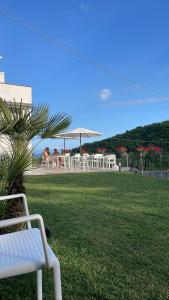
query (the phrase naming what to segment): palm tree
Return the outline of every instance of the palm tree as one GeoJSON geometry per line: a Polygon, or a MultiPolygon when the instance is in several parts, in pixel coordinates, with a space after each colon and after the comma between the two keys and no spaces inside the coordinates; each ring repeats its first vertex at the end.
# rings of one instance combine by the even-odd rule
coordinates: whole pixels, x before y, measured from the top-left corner
{"type": "MultiPolygon", "coordinates": [[[[10,102],[6,102],[0,98],[0,138],[8,149],[8,151],[4,149],[0,162],[0,193],[4,195],[9,194],[25,193],[24,178],[24,174],[30,167],[32,163],[32,152],[31,141],[37,139],[39,144],[40,140],[52,137],[55,134],[59,134],[69,127],[71,123],[71,116],[61,113],[49,117],[49,110],[47,105],[35,105],[25,111],[22,101],[19,104],[14,101],[10,102]]],[[[23,205],[20,198],[14,201],[9,203],[8,202],[5,211],[6,218],[22,215],[23,211],[23,205]]]]}

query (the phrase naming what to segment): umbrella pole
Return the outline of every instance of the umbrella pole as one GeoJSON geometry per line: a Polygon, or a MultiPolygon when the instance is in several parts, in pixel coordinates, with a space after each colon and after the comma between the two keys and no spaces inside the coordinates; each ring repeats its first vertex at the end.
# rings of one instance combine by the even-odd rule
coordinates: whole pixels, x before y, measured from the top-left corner
{"type": "Polygon", "coordinates": [[[64,139],[64,151],[65,149],[65,137],[64,139]]]}
{"type": "Polygon", "coordinates": [[[81,152],[81,132],[80,134],[80,154],[81,152]]]}

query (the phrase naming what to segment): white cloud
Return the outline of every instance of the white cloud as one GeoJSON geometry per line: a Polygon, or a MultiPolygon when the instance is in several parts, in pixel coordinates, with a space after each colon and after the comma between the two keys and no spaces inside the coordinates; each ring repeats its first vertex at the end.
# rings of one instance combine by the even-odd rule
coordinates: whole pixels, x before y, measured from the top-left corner
{"type": "Polygon", "coordinates": [[[99,96],[103,102],[104,101],[105,101],[111,98],[112,94],[111,90],[107,88],[106,88],[104,89],[103,89],[100,91],[99,96]]]}
{"type": "Polygon", "coordinates": [[[136,105],[151,104],[161,102],[165,102],[165,101],[169,102],[169,97],[159,97],[157,98],[142,98],[134,100],[120,101],[112,101],[111,103],[109,102],[107,106],[108,107],[120,106],[123,107],[132,105],[136,105]]]}

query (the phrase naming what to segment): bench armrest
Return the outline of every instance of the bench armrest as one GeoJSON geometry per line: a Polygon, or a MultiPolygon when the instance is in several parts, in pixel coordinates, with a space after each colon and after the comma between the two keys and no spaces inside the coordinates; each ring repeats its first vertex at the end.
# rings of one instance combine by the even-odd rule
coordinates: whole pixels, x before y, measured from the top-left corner
{"type": "Polygon", "coordinates": [[[22,223],[33,221],[38,221],[41,234],[42,241],[45,257],[46,267],[50,267],[48,251],[48,245],[45,230],[44,224],[42,216],[38,214],[34,214],[34,215],[25,216],[16,218],[8,219],[0,221],[0,228],[8,227],[9,226],[16,225],[22,223]]]}
{"type": "MultiPolygon", "coordinates": [[[[0,196],[0,201],[6,201],[14,199],[21,198],[23,199],[23,203],[26,217],[27,216],[29,216],[29,212],[27,202],[26,195],[22,193],[19,194],[9,195],[4,196],[0,196]]],[[[29,220],[27,223],[28,224],[28,228],[31,228],[31,224],[29,220]]]]}

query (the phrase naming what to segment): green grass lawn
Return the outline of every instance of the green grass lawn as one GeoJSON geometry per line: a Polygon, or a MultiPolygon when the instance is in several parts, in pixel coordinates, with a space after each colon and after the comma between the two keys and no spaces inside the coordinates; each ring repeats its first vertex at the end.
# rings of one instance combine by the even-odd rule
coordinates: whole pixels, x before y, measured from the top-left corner
{"type": "MultiPolygon", "coordinates": [[[[40,213],[44,218],[45,223],[51,230],[53,235],[49,242],[54,251],[58,254],[61,263],[62,275],[63,300],[109,300],[113,299],[120,300],[144,300],[164,300],[169,299],[169,181],[135,175],[117,173],[91,173],[89,174],[71,174],[28,177],[26,182],[28,199],[31,213],[40,213]]],[[[36,288],[35,273],[14,278],[0,280],[0,300],[32,300],[36,299],[36,288]]],[[[51,272],[47,271],[44,275],[44,300],[53,300],[53,285],[51,272]]]]}

